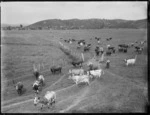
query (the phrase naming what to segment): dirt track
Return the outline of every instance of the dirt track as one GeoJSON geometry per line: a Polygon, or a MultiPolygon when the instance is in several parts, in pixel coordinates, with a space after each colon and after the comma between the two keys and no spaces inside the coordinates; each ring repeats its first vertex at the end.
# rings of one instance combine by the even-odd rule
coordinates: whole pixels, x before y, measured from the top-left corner
{"type": "MultiPolygon", "coordinates": [[[[20,102],[19,102],[9,105],[2,107],[5,113],[6,112],[43,112],[41,113],[45,112],[49,113],[54,112],[61,112],[59,113],[67,112],[71,112],[69,111],[76,109],[74,108],[81,110],[85,108],[87,108],[87,106],[92,107],[97,101],[98,96],[100,100],[105,100],[103,101],[99,101],[104,104],[108,103],[112,104],[109,102],[107,102],[109,95],[115,91],[117,90],[115,89],[111,89],[111,87],[116,86],[114,85],[118,84],[118,87],[122,87],[123,88],[117,92],[122,92],[121,90],[127,90],[123,87],[128,87],[126,85],[133,86],[128,88],[135,89],[142,91],[140,95],[144,92],[146,92],[145,95],[147,92],[147,86],[137,80],[136,81],[129,78],[123,75],[119,75],[114,72],[113,72],[110,70],[105,70],[105,74],[107,75],[102,76],[102,79],[94,81],[93,80],[89,87],[87,86],[77,87],[76,85],[72,85],[68,87],[56,89],[57,94],[58,96],[57,97],[56,108],[49,110],[46,108],[42,111],[38,110],[39,106],[34,108],[32,100],[34,99],[30,99],[20,102]],[[107,91],[111,93],[110,94],[106,92],[103,90],[99,90],[102,89],[109,90],[107,91]],[[125,82],[122,83],[122,80],[123,81],[125,82]],[[115,82],[116,79],[116,84],[115,82]],[[87,101],[90,100],[92,101],[87,101]]],[[[54,83],[49,87],[45,88],[44,91],[48,90],[52,90],[54,87],[55,89],[55,85],[58,84],[64,79],[65,75],[63,76],[62,76],[54,83]]],[[[119,57],[111,57],[111,59],[118,59],[117,61],[121,58],[119,57]]],[[[110,66],[115,68],[116,65],[113,64],[110,66]]],[[[15,99],[11,99],[10,102],[14,100],[17,100],[15,99]]],[[[54,39],[55,44],[57,44],[57,43],[54,39]]],[[[135,98],[138,98],[138,96],[135,96],[135,98]]],[[[125,95],[128,96],[128,93],[125,95]]],[[[19,98],[23,98],[25,97],[21,97],[19,98]]],[[[145,97],[147,98],[146,94],[145,97]]],[[[120,102],[121,104],[121,101],[117,101],[120,102]]],[[[132,105],[131,108],[133,108],[132,105]]],[[[29,97],[31,96],[30,94],[29,97]]],[[[27,97],[29,96],[24,96],[27,97]]]]}

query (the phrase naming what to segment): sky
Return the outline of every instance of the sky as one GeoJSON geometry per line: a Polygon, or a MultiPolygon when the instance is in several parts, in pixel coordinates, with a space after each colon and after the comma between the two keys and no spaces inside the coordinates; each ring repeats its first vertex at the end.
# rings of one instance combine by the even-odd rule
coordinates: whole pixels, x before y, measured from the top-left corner
{"type": "Polygon", "coordinates": [[[147,18],[147,2],[145,1],[140,1],[116,2],[118,1],[110,2],[112,1],[106,2],[58,2],[54,2],[50,1],[52,2],[1,2],[0,7],[1,5],[1,23],[4,24],[31,24],[40,21],[50,19],[74,19],[72,18],[81,19],[89,19],[93,18],[106,19],[119,19],[134,20],[143,19],[147,18]]]}

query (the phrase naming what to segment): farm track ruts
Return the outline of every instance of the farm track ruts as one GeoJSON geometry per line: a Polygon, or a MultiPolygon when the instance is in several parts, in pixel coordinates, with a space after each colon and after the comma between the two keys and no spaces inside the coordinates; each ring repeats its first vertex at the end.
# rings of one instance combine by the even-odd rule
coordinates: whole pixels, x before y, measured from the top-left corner
{"type": "MultiPolygon", "coordinates": [[[[21,79],[25,79],[24,78],[33,76],[34,75],[30,73],[28,74],[27,74],[21,77],[17,77],[9,80],[1,81],[1,83],[10,82],[13,80],[21,79]]],[[[50,71],[49,68],[45,71],[39,72],[43,74],[50,71]]],[[[49,65],[44,65],[47,66],[49,67],[49,65]]],[[[64,66],[63,70],[65,68],[64,66]]],[[[66,68],[67,68],[67,67],[66,66],[66,68]]],[[[31,70],[31,69],[30,68],[30,70],[31,70]]]]}
{"type": "MultiPolygon", "coordinates": [[[[108,71],[108,73],[114,76],[116,76],[116,74],[113,73],[108,71]]],[[[118,77],[122,77],[124,79],[126,79],[126,78],[122,76],[117,75],[117,78],[118,77]]],[[[136,85],[137,85],[136,83],[138,82],[131,81],[132,82],[136,85]]],[[[127,78],[128,81],[129,79],[129,81],[132,79],[127,78]]],[[[139,87],[143,87],[139,85],[137,86],[139,87]]],[[[63,90],[67,89],[65,88],[63,89],[62,90],[63,90]]],[[[70,87],[72,87],[71,85],[70,87]]],[[[27,101],[29,101],[28,99],[27,101]]],[[[61,80],[60,79],[60,81],[61,81],[61,80]]],[[[52,85],[53,85],[53,84],[52,83],[52,85]]],[[[74,86],[74,85],[73,84],[73,86],[74,86]]],[[[67,86],[67,88],[68,88],[68,87],[67,86]]],[[[61,88],[60,90],[61,91],[61,88]]],[[[58,90],[58,91],[59,91],[59,90],[58,90]]]]}
{"type": "MultiPolygon", "coordinates": [[[[5,108],[13,106],[14,105],[14,106],[19,104],[20,103],[20,104],[24,103],[29,102],[29,100],[31,101],[33,99],[30,99],[22,102],[20,102],[13,104],[4,106],[3,107],[3,108],[7,107],[5,108]]],[[[52,87],[54,85],[62,80],[65,76],[65,74],[61,77],[59,78],[61,79],[59,79],[54,83],[50,86],[47,88],[43,90],[45,90],[52,87]]],[[[6,102],[6,101],[2,103],[8,103],[11,101],[16,100],[16,98],[14,99],[9,100],[6,102]]],[[[19,98],[31,97],[29,96],[34,95],[32,94],[27,96],[21,97],[19,98]]],[[[59,91],[59,90],[58,89],[58,91],[59,91]]],[[[18,99],[18,98],[17,97],[17,99],[18,99]]]]}
{"type": "Polygon", "coordinates": [[[135,85],[140,88],[144,88],[147,89],[147,87],[139,82],[126,77],[126,78],[122,76],[115,74],[107,70],[104,71],[112,75],[117,77],[128,81],[134,84],[135,85]]]}
{"type": "MultiPolygon", "coordinates": [[[[25,78],[25,77],[29,77],[29,75],[27,75],[23,77],[18,77],[18,78],[15,78],[15,81],[16,79],[25,78]]],[[[58,82],[61,81],[62,78],[58,80],[60,80],[53,84],[52,86],[59,82],[58,82]]],[[[2,82],[9,82],[9,81],[12,81],[12,79],[8,81],[8,80],[2,82]]],[[[44,73],[49,71],[44,71],[44,73]]],[[[65,68],[67,68],[66,66],[65,68]]],[[[10,99],[9,101],[11,101],[10,99]]],[[[28,97],[29,95],[27,97],[28,97]]],[[[42,73],[43,73],[43,72],[42,73]]],[[[13,80],[14,80],[14,79],[13,80]]],[[[28,86],[29,87],[29,86],[28,86]]],[[[14,100],[15,100],[15,99],[14,100]]]]}
{"type": "MultiPolygon", "coordinates": [[[[19,102],[9,105],[4,106],[1,108],[5,109],[3,108],[8,108],[12,106],[16,106],[20,104],[26,103],[32,101],[34,99],[28,99],[28,100],[20,102],[19,102]]],[[[56,93],[60,91],[65,90],[68,88],[70,88],[76,85],[73,85],[59,90],[56,90],[56,93]]]]}
{"type": "MultiPolygon", "coordinates": [[[[94,97],[95,96],[105,89],[111,86],[112,84],[109,85],[105,87],[99,91],[97,91],[99,92],[89,96],[84,96],[84,97],[81,101],[80,99],[80,103],[79,101],[78,104],[74,106],[74,107],[81,103],[82,103],[82,101],[87,99],[90,98],[94,97]]],[[[84,106],[80,108],[81,109],[82,108],[83,110],[84,106]]],[[[88,105],[90,104],[86,105],[85,106],[90,106],[88,105]]],[[[68,112],[71,108],[68,110],[67,110],[68,112]]],[[[65,112],[66,112],[66,111],[65,110],[65,112]]]]}
{"type": "MultiPolygon", "coordinates": [[[[54,83],[50,86],[48,86],[42,90],[46,90],[47,88],[51,88],[52,87],[63,79],[67,74],[65,74],[61,77],[59,78],[61,79],[59,79],[54,83]]],[[[31,85],[29,85],[24,88],[28,89],[26,88],[31,87],[31,85]]],[[[8,102],[16,99],[10,99],[12,100],[7,100],[9,101],[4,103],[8,103],[8,102]]],[[[29,96],[24,96],[22,97],[27,97],[32,95],[27,95],[29,96]]],[[[65,69],[67,68],[69,67],[65,67],[65,69]]],[[[43,74],[46,74],[46,70],[45,73],[43,74]]],[[[15,90],[16,89],[12,90],[15,91],[15,90]]],[[[47,72],[49,72],[48,70],[47,72]]],[[[49,80],[48,79],[48,81],[49,81],[49,80]]]]}
{"type": "MultiPolygon", "coordinates": [[[[24,103],[29,102],[33,99],[31,99],[21,102],[9,105],[2,107],[5,108],[18,105],[24,103]]],[[[129,81],[130,81],[130,79],[122,77],[116,74],[111,73],[113,72],[105,71],[108,72],[110,74],[111,74],[116,77],[123,79],[125,79],[129,81]]],[[[73,85],[62,89],[57,90],[56,92],[62,91],[75,86],[76,84],[73,85]]],[[[147,87],[144,87],[140,85],[138,85],[134,82],[131,81],[133,84],[141,88],[146,88],[147,90],[147,87]]],[[[60,82],[61,77],[59,80],[60,82]]],[[[51,87],[52,86],[48,87],[51,88],[51,87]]],[[[57,81],[56,80],[56,82],[57,82],[57,81]]],[[[54,84],[55,84],[55,83],[54,82],[54,84]]],[[[52,83],[52,85],[53,85],[53,84],[52,83]]],[[[28,96],[29,96],[29,95],[28,94],[28,96]]]]}

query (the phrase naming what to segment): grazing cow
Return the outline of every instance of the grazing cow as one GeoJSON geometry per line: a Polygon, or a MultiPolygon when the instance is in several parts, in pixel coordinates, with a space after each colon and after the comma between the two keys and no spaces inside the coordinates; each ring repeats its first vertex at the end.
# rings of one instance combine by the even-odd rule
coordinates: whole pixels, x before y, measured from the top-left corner
{"type": "Polygon", "coordinates": [[[125,48],[123,50],[125,54],[127,52],[127,48],[125,48]]]}
{"type": "Polygon", "coordinates": [[[85,46],[84,48],[84,52],[91,50],[90,49],[90,47],[89,46],[85,46]]]}
{"type": "Polygon", "coordinates": [[[36,80],[33,84],[33,87],[32,85],[34,92],[35,90],[35,94],[36,92],[38,95],[40,87],[41,85],[40,86],[40,81],[36,80]]]}
{"type": "Polygon", "coordinates": [[[106,68],[109,68],[110,64],[110,60],[107,60],[106,63],[106,68]]]}
{"type": "Polygon", "coordinates": [[[106,38],[107,41],[109,41],[113,38],[106,38]]]}
{"type": "Polygon", "coordinates": [[[87,83],[85,84],[89,85],[89,76],[85,75],[81,76],[84,78],[82,80],[81,78],[78,82],[78,84],[81,83],[87,83]]]}
{"type": "Polygon", "coordinates": [[[139,46],[135,46],[136,51],[137,50],[141,48],[139,46]]]}
{"type": "Polygon", "coordinates": [[[73,39],[71,40],[74,42],[77,40],[73,39]]]}
{"type": "Polygon", "coordinates": [[[88,44],[85,46],[90,47],[91,47],[91,44],[88,44]]]}
{"type": "Polygon", "coordinates": [[[69,79],[71,79],[77,84],[81,83],[82,82],[86,82],[89,86],[89,76],[87,75],[83,75],[77,76],[79,75],[72,75],[74,76],[69,76],[69,79]]]}
{"type": "Polygon", "coordinates": [[[79,45],[82,46],[83,46],[83,42],[80,42],[79,45]]]}
{"type": "MultiPolygon", "coordinates": [[[[40,74],[39,72],[40,70],[40,63],[38,68],[35,67],[35,63],[33,66],[34,72],[33,73],[36,78],[37,81],[40,74]],[[38,70],[39,70],[39,71],[38,72],[38,70]]],[[[44,69],[44,66],[42,62],[43,67],[44,69]]]]}
{"type": "Polygon", "coordinates": [[[108,50],[112,50],[116,48],[111,46],[112,47],[110,47],[109,45],[108,50]]]}
{"type": "Polygon", "coordinates": [[[74,75],[72,74],[77,75],[83,75],[84,73],[84,69],[69,69],[69,74],[71,74],[74,75]]]}
{"type": "Polygon", "coordinates": [[[41,98],[36,96],[34,100],[34,106],[35,106],[39,103],[41,103],[42,104],[41,109],[43,108],[43,105],[47,105],[49,109],[51,104],[51,107],[54,102],[55,104],[56,98],[56,92],[52,91],[47,91],[45,95],[42,99],[39,99],[41,98]]]}
{"type": "Polygon", "coordinates": [[[57,66],[56,68],[56,66],[52,66],[51,69],[52,74],[55,74],[57,72],[61,73],[62,67],[61,66],[57,66]]]}
{"type": "Polygon", "coordinates": [[[113,53],[115,53],[115,47],[108,47],[108,51],[109,50],[113,53]]]}
{"type": "Polygon", "coordinates": [[[97,70],[95,70],[87,71],[87,75],[91,76],[89,77],[92,78],[97,77],[95,78],[100,78],[103,73],[104,75],[104,71],[101,69],[97,70]]]}
{"type": "Polygon", "coordinates": [[[71,62],[71,64],[75,67],[80,66],[81,68],[83,61],[73,62],[75,61],[71,62]]]}
{"type": "Polygon", "coordinates": [[[135,46],[136,52],[141,53],[143,49],[144,48],[138,47],[140,46],[135,46]]]}
{"type": "MultiPolygon", "coordinates": [[[[22,93],[23,87],[23,83],[22,82],[18,82],[15,86],[17,92],[20,96],[22,93]]],[[[14,82],[13,81],[13,83],[14,83],[14,82]]]]}
{"type": "Polygon", "coordinates": [[[68,40],[64,40],[64,42],[68,42],[68,40]]]}
{"type": "Polygon", "coordinates": [[[89,70],[97,70],[99,67],[93,64],[90,64],[89,66],[89,70]]]}
{"type": "Polygon", "coordinates": [[[140,53],[138,54],[142,53],[143,48],[137,46],[135,47],[136,51],[136,52],[140,53]]]}
{"type": "Polygon", "coordinates": [[[95,48],[95,52],[97,56],[99,56],[100,50],[98,46],[95,48]]]}
{"type": "Polygon", "coordinates": [[[43,87],[44,83],[45,80],[43,75],[41,75],[38,77],[39,82],[43,87]]]}
{"type": "Polygon", "coordinates": [[[118,51],[120,52],[124,51],[124,48],[122,47],[118,47],[118,51]]]}
{"type": "Polygon", "coordinates": [[[111,51],[107,50],[109,51],[106,51],[106,55],[109,56],[111,55],[111,51]]]}
{"type": "Polygon", "coordinates": [[[99,43],[97,44],[100,44],[100,40],[96,41],[99,43]]]}
{"type": "Polygon", "coordinates": [[[125,63],[126,61],[126,66],[130,65],[134,65],[136,61],[137,55],[136,55],[134,59],[124,59],[125,63]]]}
{"type": "Polygon", "coordinates": [[[107,45],[107,50],[110,46],[111,45],[107,45]]]}
{"type": "Polygon", "coordinates": [[[85,40],[80,40],[79,39],[78,44],[81,46],[85,45],[85,40]]]}
{"type": "Polygon", "coordinates": [[[33,73],[36,78],[37,80],[39,76],[39,73],[40,72],[36,71],[33,73]]]}
{"type": "Polygon", "coordinates": [[[130,47],[126,44],[119,44],[118,47],[122,47],[126,48],[130,47]]]}
{"type": "Polygon", "coordinates": [[[72,42],[73,41],[69,40],[69,44],[72,44],[72,42]]]}
{"type": "Polygon", "coordinates": [[[119,52],[123,52],[126,53],[127,51],[127,47],[125,46],[126,47],[122,46],[119,46],[118,49],[119,52]]]}

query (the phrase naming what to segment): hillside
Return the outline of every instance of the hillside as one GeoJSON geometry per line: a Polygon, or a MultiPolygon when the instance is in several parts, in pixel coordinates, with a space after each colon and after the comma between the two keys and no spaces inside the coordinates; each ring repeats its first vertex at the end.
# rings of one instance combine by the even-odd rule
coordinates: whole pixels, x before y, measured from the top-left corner
{"type": "Polygon", "coordinates": [[[147,19],[132,21],[134,20],[127,20],[117,19],[113,20],[101,19],[83,19],[85,20],[75,19],[66,20],[56,19],[48,19],[50,20],[45,20],[37,22],[26,27],[29,28],[33,28],[40,29],[44,28],[51,29],[93,29],[110,28],[146,28],[147,24],[147,19]]]}

